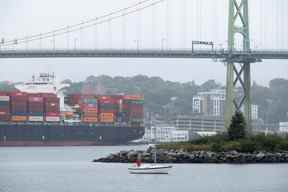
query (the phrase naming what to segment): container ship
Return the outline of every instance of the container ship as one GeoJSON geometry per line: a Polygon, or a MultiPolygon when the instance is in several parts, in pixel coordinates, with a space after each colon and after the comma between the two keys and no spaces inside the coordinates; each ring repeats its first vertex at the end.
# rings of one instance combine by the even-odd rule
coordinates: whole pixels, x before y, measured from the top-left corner
{"type": "Polygon", "coordinates": [[[144,136],[143,109],[144,97],[141,95],[107,95],[85,94],[75,94],[65,95],[62,91],[66,85],[56,85],[54,74],[41,73],[36,79],[34,75],[32,81],[14,86],[19,90],[14,92],[0,92],[0,146],[70,146],[93,145],[115,145],[126,144],[133,140],[139,139],[144,136]]]}

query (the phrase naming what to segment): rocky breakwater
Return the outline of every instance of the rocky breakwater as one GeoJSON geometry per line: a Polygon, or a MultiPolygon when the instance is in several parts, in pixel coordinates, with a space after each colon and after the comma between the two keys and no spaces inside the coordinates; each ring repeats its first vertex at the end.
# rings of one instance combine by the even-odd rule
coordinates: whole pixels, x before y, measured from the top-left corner
{"type": "MultiPolygon", "coordinates": [[[[288,152],[274,153],[266,152],[244,153],[240,153],[235,151],[225,152],[212,152],[202,151],[186,152],[179,150],[169,150],[157,149],[156,155],[157,159],[157,163],[233,163],[237,164],[248,163],[288,163],[288,152]]],[[[127,151],[121,151],[117,153],[110,155],[106,157],[93,160],[93,162],[120,163],[130,163],[134,162],[140,155],[143,163],[150,163],[154,162],[155,149],[149,149],[145,151],[137,151],[133,150],[127,151]]]]}

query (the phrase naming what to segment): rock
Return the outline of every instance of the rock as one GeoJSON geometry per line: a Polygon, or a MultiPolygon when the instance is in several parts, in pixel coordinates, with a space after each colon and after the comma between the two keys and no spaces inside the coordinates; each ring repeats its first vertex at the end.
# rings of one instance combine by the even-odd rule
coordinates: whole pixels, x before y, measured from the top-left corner
{"type": "MultiPolygon", "coordinates": [[[[247,153],[238,153],[237,151],[223,152],[219,152],[217,153],[213,152],[199,151],[189,152],[185,152],[181,150],[169,150],[157,149],[157,162],[160,163],[284,163],[288,163],[288,152],[275,153],[259,152],[251,154],[247,153]]],[[[154,149],[143,151],[137,151],[133,150],[127,151],[120,151],[119,153],[111,154],[106,157],[93,160],[93,162],[115,162],[124,163],[133,162],[137,159],[139,154],[141,155],[142,161],[146,163],[150,163],[154,162],[154,155],[155,147],[154,149]]]]}

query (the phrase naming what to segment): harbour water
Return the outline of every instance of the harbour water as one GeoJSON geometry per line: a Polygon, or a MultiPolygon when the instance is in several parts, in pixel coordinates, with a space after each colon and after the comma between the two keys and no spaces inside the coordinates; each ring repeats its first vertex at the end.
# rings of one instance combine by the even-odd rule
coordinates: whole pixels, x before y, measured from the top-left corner
{"type": "Polygon", "coordinates": [[[288,188],[288,164],[264,164],[242,165],[214,164],[182,164],[174,165],[173,169],[169,175],[130,175],[126,169],[131,165],[125,164],[114,164],[92,163],[92,159],[105,156],[111,153],[131,149],[145,149],[146,146],[126,146],[104,147],[96,146],[94,147],[4,147],[0,148],[0,192],[105,192],[180,192],[184,191],[207,192],[236,192],[240,191],[251,192],[286,192],[288,188]]]}

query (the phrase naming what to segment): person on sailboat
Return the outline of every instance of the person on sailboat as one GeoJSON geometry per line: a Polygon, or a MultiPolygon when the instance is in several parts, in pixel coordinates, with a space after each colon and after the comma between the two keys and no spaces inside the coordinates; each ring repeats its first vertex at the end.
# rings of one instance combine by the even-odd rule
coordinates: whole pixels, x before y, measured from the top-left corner
{"type": "Polygon", "coordinates": [[[138,154],[137,158],[135,162],[137,167],[140,167],[142,162],[141,161],[141,154],[138,154]]]}
{"type": "Polygon", "coordinates": [[[142,162],[140,161],[142,160],[138,159],[135,161],[137,167],[140,167],[142,162]]]}

